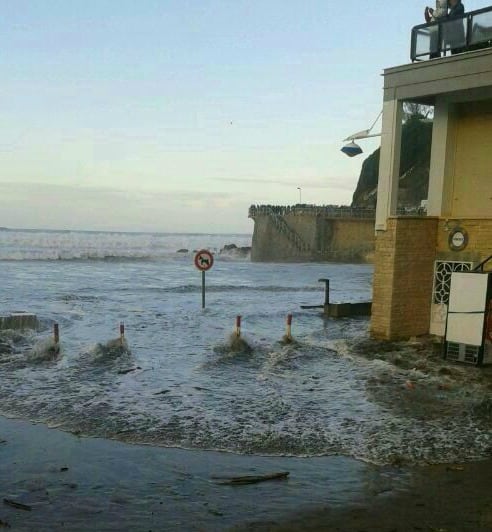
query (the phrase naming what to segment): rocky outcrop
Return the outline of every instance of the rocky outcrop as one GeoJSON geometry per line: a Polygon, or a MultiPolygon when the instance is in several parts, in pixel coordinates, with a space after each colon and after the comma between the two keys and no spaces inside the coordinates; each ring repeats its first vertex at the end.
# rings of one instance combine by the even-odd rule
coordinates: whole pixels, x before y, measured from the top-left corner
{"type": "MultiPolygon", "coordinates": [[[[430,152],[432,141],[432,121],[416,116],[412,116],[404,123],[402,131],[402,147],[401,154],[398,205],[399,209],[419,209],[423,200],[427,199],[430,161],[430,152]]],[[[352,207],[359,208],[376,207],[380,152],[379,148],[370,155],[363,162],[357,186],[353,196],[352,207]]]]}
{"type": "Polygon", "coordinates": [[[235,244],[227,244],[220,250],[219,254],[223,256],[227,256],[235,258],[240,258],[244,259],[249,257],[251,252],[251,247],[247,246],[243,246],[239,247],[235,244]]]}

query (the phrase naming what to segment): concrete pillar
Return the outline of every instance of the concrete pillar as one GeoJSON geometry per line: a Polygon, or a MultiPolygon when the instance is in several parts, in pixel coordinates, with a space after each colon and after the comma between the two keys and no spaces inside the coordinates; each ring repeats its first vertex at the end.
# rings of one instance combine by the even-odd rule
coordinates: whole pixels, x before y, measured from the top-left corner
{"type": "Polygon", "coordinates": [[[375,227],[376,231],[382,230],[386,230],[388,217],[396,214],[397,207],[400,161],[402,124],[403,112],[403,102],[396,99],[394,92],[386,91],[383,106],[381,144],[380,155],[377,203],[376,214],[376,223],[375,227]]]}
{"type": "Polygon", "coordinates": [[[428,199],[427,212],[428,216],[435,216],[439,217],[448,215],[450,208],[449,188],[450,180],[450,171],[454,150],[453,134],[452,125],[453,121],[451,115],[452,104],[448,103],[447,99],[442,97],[437,97],[435,102],[434,113],[432,137],[432,144],[429,177],[428,199]]]}
{"type": "Polygon", "coordinates": [[[394,217],[387,220],[387,231],[379,231],[376,238],[375,268],[373,283],[373,297],[371,327],[372,337],[389,340],[396,340],[429,333],[433,271],[436,249],[438,219],[429,217],[394,217]]]}

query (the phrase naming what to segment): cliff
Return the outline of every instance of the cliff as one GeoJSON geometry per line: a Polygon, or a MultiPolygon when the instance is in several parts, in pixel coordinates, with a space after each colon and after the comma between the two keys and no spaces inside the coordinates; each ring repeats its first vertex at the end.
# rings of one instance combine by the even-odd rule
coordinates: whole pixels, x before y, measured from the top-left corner
{"type": "MultiPolygon", "coordinates": [[[[399,208],[416,209],[420,207],[421,201],[427,199],[431,145],[432,141],[432,121],[423,119],[417,115],[408,118],[402,128],[402,146],[400,168],[400,178],[398,204],[399,208]]],[[[375,207],[376,203],[380,152],[379,148],[364,160],[356,189],[353,195],[352,207],[359,208],[375,207]]]]}

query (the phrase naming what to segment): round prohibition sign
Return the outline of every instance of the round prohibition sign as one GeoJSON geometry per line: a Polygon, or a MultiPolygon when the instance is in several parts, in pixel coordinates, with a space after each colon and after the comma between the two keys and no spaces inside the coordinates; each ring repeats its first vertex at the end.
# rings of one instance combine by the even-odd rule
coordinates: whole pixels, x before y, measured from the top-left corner
{"type": "Polygon", "coordinates": [[[197,252],[194,259],[194,263],[197,268],[202,271],[206,271],[212,268],[214,261],[213,254],[209,251],[204,249],[197,252]]]}

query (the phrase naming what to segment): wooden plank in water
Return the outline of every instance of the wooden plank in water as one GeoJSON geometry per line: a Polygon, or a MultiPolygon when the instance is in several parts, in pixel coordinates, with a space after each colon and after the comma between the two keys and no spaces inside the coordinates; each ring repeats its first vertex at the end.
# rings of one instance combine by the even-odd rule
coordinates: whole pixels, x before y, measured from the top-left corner
{"type": "Polygon", "coordinates": [[[27,511],[31,511],[32,507],[28,505],[15,501],[11,499],[4,498],[3,500],[4,504],[5,504],[14,508],[23,510],[27,511]]]}
{"type": "Polygon", "coordinates": [[[223,484],[235,485],[252,484],[272,480],[284,479],[289,476],[290,472],[277,472],[263,475],[252,475],[233,477],[211,477],[220,481],[219,483],[223,484]]]}

